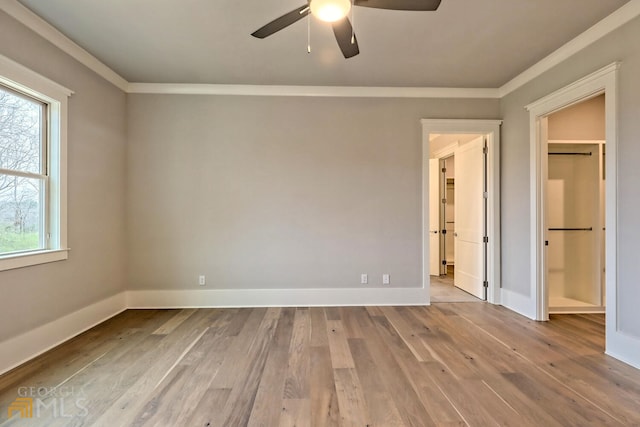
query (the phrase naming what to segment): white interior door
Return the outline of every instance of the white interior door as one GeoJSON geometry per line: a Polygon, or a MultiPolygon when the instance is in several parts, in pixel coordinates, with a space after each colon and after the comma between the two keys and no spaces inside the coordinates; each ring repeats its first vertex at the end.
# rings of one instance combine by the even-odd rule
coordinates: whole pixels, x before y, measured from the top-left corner
{"type": "Polygon", "coordinates": [[[441,257],[440,254],[440,235],[439,231],[440,217],[440,172],[439,159],[430,159],[429,162],[429,246],[430,256],[430,275],[437,276],[440,274],[441,257]]]}
{"type": "Polygon", "coordinates": [[[484,195],[484,135],[459,147],[455,152],[456,166],[455,186],[454,190],[455,198],[455,268],[454,285],[481,299],[485,298],[483,285],[484,279],[484,228],[485,218],[484,195]]]}

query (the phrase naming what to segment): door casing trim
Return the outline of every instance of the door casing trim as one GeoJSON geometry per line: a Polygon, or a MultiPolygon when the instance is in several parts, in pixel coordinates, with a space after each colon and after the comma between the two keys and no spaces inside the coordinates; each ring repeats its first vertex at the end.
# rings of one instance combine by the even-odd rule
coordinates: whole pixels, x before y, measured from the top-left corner
{"type": "Polygon", "coordinates": [[[429,135],[433,133],[444,134],[482,134],[487,135],[488,158],[487,171],[487,185],[488,191],[487,214],[487,234],[489,238],[487,258],[487,276],[488,282],[487,301],[493,304],[501,304],[500,259],[500,163],[500,128],[502,120],[433,119],[422,119],[422,156],[423,160],[422,173],[422,200],[423,228],[422,232],[423,252],[423,286],[430,300],[429,249],[429,199],[428,195],[429,187],[429,150],[430,146],[429,135]]]}

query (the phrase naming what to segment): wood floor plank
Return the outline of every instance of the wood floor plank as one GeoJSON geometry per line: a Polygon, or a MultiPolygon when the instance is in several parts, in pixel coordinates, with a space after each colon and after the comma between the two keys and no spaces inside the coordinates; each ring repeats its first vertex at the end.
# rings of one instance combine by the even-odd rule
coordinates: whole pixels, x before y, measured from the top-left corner
{"type": "Polygon", "coordinates": [[[341,313],[342,323],[345,329],[345,334],[348,339],[353,338],[364,338],[364,334],[361,329],[357,320],[357,316],[356,315],[358,310],[366,310],[361,307],[349,307],[347,308],[342,308],[341,313]]]}
{"type": "Polygon", "coordinates": [[[371,425],[371,423],[361,384],[355,369],[351,368],[339,368],[334,370],[334,378],[337,396],[340,412],[341,425],[344,427],[358,427],[371,425]]]}
{"type": "Polygon", "coordinates": [[[310,345],[314,347],[323,346],[328,346],[328,339],[326,325],[326,318],[324,313],[324,309],[319,307],[312,307],[309,309],[310,313],[311,326],[310,339],[310,345]]]}
{"type": "MultiPolygon", "coordinates": [[[[101,355],[107,353],[125,342],[144,339],[149,331],[145,329],[157,327],[167,319],[169,314],[161,310],[128,310],[83,333],[59,346],[0,376],[0,390],[11,390],[24,385],[24,378],[29,378],[29,386],[36,387],[53,387],[76,372],[101,355]],[[56,371],[51,370],[49,366],[57,366],[56,371]]],[[[0,404],[8,403],[3,400],[0,393],[0,404]]],[[[11,401],[16,397],[12,396],[11,401]]]]}
{"type": "Polygon", "coordinates": [[[96,424],[109,425],[114,425],[125,420],[132,420],[146,403],[148,396],[162,379],[168,374],[183,355],[184,350],[189,347],[200,339],[208,327],[194,329],[176,337],[176,343],[160,341],[154,350],[154,357],[147,360],[148,368],[143,375],[137,376],[137,380],[96,420],[96,424]]]}
{"type": "Polygon", "coordinates": [[[329,347],[331,354],[332,365],[334,369],[343,368],[353,368],[355,367],[351,353],[348,345],[346,331],[341,320],[327,320],[327,331],[329,347]]]}
{"type": "Polygon", "coordinates": [[[221,425],[224,423],[223,415],[219,408],[224,408],[228,401],[231,393],[231,389],[220,389],[212,388],[207,390],[199,402],[191,415],[183,425],[191,427],[207,427],[221,425]]]}
{"type": "Polygon", "coordinates": [[[214,379],[212,384],[212,388],[227,389],[232,389],[240,373],[245,371],[249,361],[246,357],[252,344],[256,337],[257,332],[265,317],[267,310],[263,308],[258,309],[253,309],[243,310],[245,315],[249,313],[242,325],[237,323],[236,325],[239,330],[238,334],[235,336],[225,354],[225,359],[219,373],[214,379]]]}
{"type": "Polygon", "coordinates": [[[296,400],[303,399],[309,399],[309,392],[310,388],[309,383],[310,355],[310,331],[311,325],[309,311],[308,309],[296,309],[292,335],[289,349],[288,350],[288,363],[285,382],[284,393],[284,398],[296,400]]]}
{"type": "Polygon", "coordinates": [[[196,312],[196,309],[185,309],[181,310],[178,310],[174,316],[152,333],[155,335],[166,335],[170,333],[183,322],[196,312]]]}
{"type": "Polygon", "coordinates": [[[310,408],[310,399],[284,399],[282,405],[282,409],[279,424],[280,427],[311,427],[310,408]]]}
{"type": "Polygon", "coordinates": [[[310,369],[310,390],[311,424],[314,427],[335,427],[340,425],[340,415],[331,361],[329,346],[315,346],[311,348],[310,369]]]}
{"type": "Polygon", "coordinates": [[[367,338],[365,343],[381,377],[387,388],[391,397],[401,416],[403,422],[407,427],[432,426],[436,424],[425,408],[412,383],[405,373],[393,354],[394,350],[390,349],[379,334],[373,319],[378,316],[370,317],[368,309],[366,314],[359,314],[359,322],[367,338]]]}
{"type": "Polygon", "coordinates": [[[391,397],[387,388],[378,371],[378,368],[370,355],[364,339],[349,339],[349,343],[356,367],[356,371],[359,377],[369,414],[372,426],[404,427],[400,414],[391,397]]]}
{"type": "Polygon", "coordinates": [[[562,425],[623,425],[605,414],[592,407],[586,402],[568,392],[559,384],[548,378],[541,377],[535,382],[530,376],[524,373],[510,373],[503,376],[539,406],[542,410],[543,407],[548,414],[562,425]]]}
{"type": "Polygon", "coordinates": [[[268,427],[278,425],[281,414],[281,404],[284,393],[285,379],[289,358],[289,351],[293,329],[294,317],[296,312],[295,308],[283,308],[280,315],[275,333],[269,351],[254,403],[248,423],[248,427],[268,427]]]}
{"type": "MultiPolygon", "coordinates": [[[[382,310],[385,316],[396,330],[417,361],[432,361],[432,356],[425,346],[419,335],[421,331],[420,328],[416,328],[410,318],[402,316],[394,307],[384,307],[382,310]]],[[[406,313],[406,311],[401,312],[406,313]]]]}
{"type": "Polygon", "coordinates": [[[236,379],[231,389],[231,393],[227,402],[222,411],[225,416],[221,427],[232,426],[246,426],[249,420],[266,361],[268,350],[276,330],[281,308],[269,308],[266,312],[256,331],[254,338],[244,357],[247,363],[237,364],[243,368],[235,371],[236,379]]]}
{"type": "Polygon", "coordinates": [[[231,339],[229,327],[231,322],[224,316],[210,324],[209,328],[189,353],[198,355],[198,358],[192,358],[187,364],[178,363],[175,375],[171,371],[156,387],[149,395],[147,404],[139,413],[132,425],[178,425],[194,411],[199,402],[208,390],[224,359],[226,349],[231,339]]]}

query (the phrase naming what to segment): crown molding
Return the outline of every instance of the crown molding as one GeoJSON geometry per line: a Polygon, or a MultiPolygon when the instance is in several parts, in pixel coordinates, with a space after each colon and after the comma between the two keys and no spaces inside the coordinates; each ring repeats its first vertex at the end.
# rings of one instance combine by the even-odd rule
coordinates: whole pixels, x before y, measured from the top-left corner
{"type": "Polygon", "coordinates": [[[632,0],[606,17],[532,66],[499,88],[499,97],[501,98],[507,95],[526,84],[585,48],[599,40],[608,34],[619,28],[640,15],[640,0],[632,0]]]}
{"type": "Polygon", "coordinates": [[[58,30],[16,0],[2,0],[0,3],[0,9],[72,57],[82,64],[92,70],[100,76],[117,87],[126,92],[129,83],[125,79],[58,30]]]}
{"type": "Polygon", "coordinates": [[[484,88],[437,88],[415,87],[367,87],[345,86],[303,86],[271,85],[236,85],[214,84],[166,84],[144,83],[129,83],[128,93],[151,94],[223,95],[270,96],[326,97],[364,97],[389,98],[499,98],[498,89],[484,88]]]}
{"type": "MultiPolygon", "coordinates": [[[[602,92],[601,79],[611,73],[615,73],[621,66],[621,62],[614,62],[548,95],[525,106],[525,110],[534,112],[543,111],[548,112],[553,108],[557,108],[558,100],[566,99],[574,91],[579,90],[585,93],[591,91],[592,96],[602,92]]],[[[584,101],[584,98],[579,99],[584,101]]],[[[566,106],[565,104],[562,108],[566,106]]]]}

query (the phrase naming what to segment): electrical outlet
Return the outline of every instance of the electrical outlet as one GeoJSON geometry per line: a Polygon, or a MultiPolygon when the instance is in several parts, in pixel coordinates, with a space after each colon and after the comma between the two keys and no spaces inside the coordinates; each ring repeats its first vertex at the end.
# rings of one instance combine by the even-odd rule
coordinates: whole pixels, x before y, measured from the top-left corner
{"type": "Polygon", "coordinates": [[[200,275],[199,278],[199,284],[200,286],[204,286],[206,284],[206,280],[205,275],[200,275]]]}
{"type": "Polygon", "coordinates": [[[368,282],[368,275],[366,274],[361,274],[361,284],[367,284],[368,282]]]}
{"type": "Polygon", "coordinates": [[[382,279],[382,283],[385,284],[390,284],[390,275],[388,274],[383,274],[382,279]]]}

